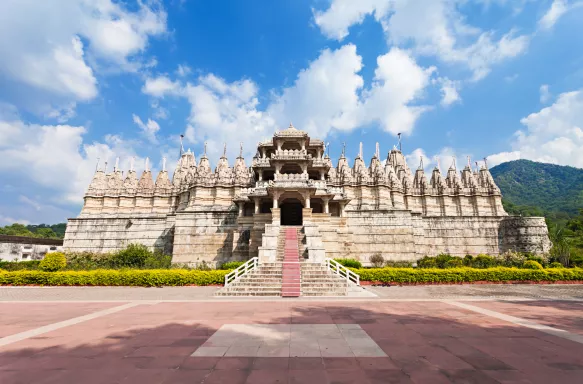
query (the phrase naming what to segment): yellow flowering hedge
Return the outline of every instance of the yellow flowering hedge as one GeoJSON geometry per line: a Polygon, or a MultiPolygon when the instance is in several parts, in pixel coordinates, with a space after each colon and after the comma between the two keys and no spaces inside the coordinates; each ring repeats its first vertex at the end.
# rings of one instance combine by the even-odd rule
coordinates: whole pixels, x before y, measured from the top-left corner
{"type": "Polygon", "coordinates": [[[359,275],[362,281],[368,281],[388,283],[457,283],[485,281],[490,282],[521,281],[530,281],[539,282],[546,281],[550,282],[559,281],[583,281],[583,268],[571,268],[525,269],[502,267],[497,267],[493,268],[482,269],[470,268],[451,268],[447,269],[427,268],[388,268],[350,269],[359,275]]]}
{"type": "Polygon", "coordinates": [[[56,286],[160,286],[207,285],[224,284],[225,275],[231,270],[214,270],[208,271],[175,269],[163,270],[137,270],[133,269],[121,270],[103,270],[79,271],[68,271],[46,272],[35,270],[8,271],[0,270],[0,285],[33,285],[56,286]]]}

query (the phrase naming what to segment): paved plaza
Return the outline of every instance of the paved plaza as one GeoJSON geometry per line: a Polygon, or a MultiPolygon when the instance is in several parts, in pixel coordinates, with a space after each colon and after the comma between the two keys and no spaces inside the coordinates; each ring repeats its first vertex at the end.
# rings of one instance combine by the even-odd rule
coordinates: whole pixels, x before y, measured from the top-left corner
{"type": "Polygon", "coordinates": [[[219,299],[212,297],[213,288],[0,288],[0,383],[29,383],[369,383],[583,383],[583,286],[491,286],[369,288],[379,296],[365,299],[219,299]]]}

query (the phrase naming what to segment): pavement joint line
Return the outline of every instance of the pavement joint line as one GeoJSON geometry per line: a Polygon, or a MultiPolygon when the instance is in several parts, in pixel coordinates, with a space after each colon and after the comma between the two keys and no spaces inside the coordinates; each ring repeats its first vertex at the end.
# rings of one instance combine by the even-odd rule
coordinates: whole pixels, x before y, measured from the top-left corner
{"type": "Polygon", "coordinates": [[[573,341],[578,343],[583,344],[583,335],[576,334],[562,329],[548,326],[529,320],[505,314],[487,309],[464,303],[448,300],[444,300],[442,302],[471,311],[492,317],[522,326],[540,331],[549,334],[573,341]]]}
{"type": "Polygon", "coordinates": [[[37,336],[46,333],[90,320],[94,319],[118,312],[140,305],[145,304],[142,302],[133,302],[127,303],[126,304],[102,310],[85,315],[54,323],[8,336],[0,338],[0,347],[1,347],[37,336]]]}
{"type": "Polygon", "coordinates": [[[225,303],[248,302],[274,302],[278,303],[289,302],[299,303],[316,302],[316,303],[325,301],[326,303],[335,302],[441,302],[449,301],[482,302],[500,301],[509,302],[526,302],[535,301],[558,302],[562,301],[567,302],[582,302],[583,299],[579,299],[553,298],[549,299],[533,298],[476,298],[468,297],[444,298],[435,299],[427,298],[411,298],[389,299],[365,297],[361,298],[343,298],[323,296],[309,298],[273,298],[267,299],[226,297],[219,299],[215,298],[211,299],[161,299],[157,300],[136,298],[115,300],[96,300],[92,299],[80,300],[0,300],[0,305],[5,304],[31,304],[54,303],[122,303],[134,302],[141,304],[178,303],[225,303]]]}

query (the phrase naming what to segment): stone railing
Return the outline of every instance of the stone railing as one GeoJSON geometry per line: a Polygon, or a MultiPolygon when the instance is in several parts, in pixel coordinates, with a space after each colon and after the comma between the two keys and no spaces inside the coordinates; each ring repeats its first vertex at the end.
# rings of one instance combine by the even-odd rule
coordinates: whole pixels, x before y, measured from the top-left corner
{"type": "Polygon", "coordinates": [[[312,180],[314,187],[318,188],[319,189],[326,189],[327,186],[327,182],[324,180],[312,180]]]}
{"type": "Polygon", "coordinates": [[[267,158],[254,158],[252,162],[252,166],[255,167],[269,167],[270,165],[270,160],[267,158]]]}
{"type": "Polygon", "coordinates": [[[307,173],[295,174],[287,174],[282,173],[278,174],[275,174],[275,179],[276,181],[297,180],[301,180],[306,181],[309,179],[309,175],[307,173]]]}
{"type": "Polygon", "coordinates": [[[324,160],[322,159],[313,159],[312,164],[313,167],[326,167],[330,165],[324,160]]]}
{"type": "Polygon", "coordinates": [[[304,160],[311,159],[312,155],[308,154],[306,150],[275,150],[277,151],[273,154],[271,156],[272,159],[285,159],[300,160],[304,160]]]}

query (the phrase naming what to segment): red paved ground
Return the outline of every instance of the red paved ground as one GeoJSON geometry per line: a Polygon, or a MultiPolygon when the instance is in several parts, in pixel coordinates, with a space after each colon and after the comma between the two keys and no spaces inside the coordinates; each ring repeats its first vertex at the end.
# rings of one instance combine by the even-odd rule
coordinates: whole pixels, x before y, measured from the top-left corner
{"type": "MultiPolygon", "coordinates": [[[[1,384],[24,383],[222,383],[449,383],[583,383],[583,345],[439,302],[360,302],[346,303],[243,302],[203,303],[145,304],[19,342],[0,348],[0,380],[1,384]],[[378,358],[313,358],[189,357],[201,345],[223,324],[270,323],[291,323],[306,324],[359,324],[389,357],[378,358]]],[[[4,324],[7,312],[13,321],[21,316],[23,322],[31,312],[44,324],[53,321],[56,313],[80,304],[25,304],[27,309],[14,314],[14,304],[0,304],[0,323],[4,324]]],[[[490,309],[502,311],[504,304],[472,302],[472,305],[491,305],[490,309]]],[[[561,303],[550,303],[549,314],[559,309],[561,303]]]]}
{"type": "Polygon", "coordinates": [[[473,302],[470,304],[491,310],[537,322],[537,323],[566,330],[572,333],[583,334],[583,302],[561,301],[517,301],[515,302],[473,302]]]}
{"type": "Polygon", "coordinates": [[[35,304],[13,303],[0,303],[0,337],[3,337],[47,325],[95,312],[120,305],[119,303],[43,303],[35,304]]]}

